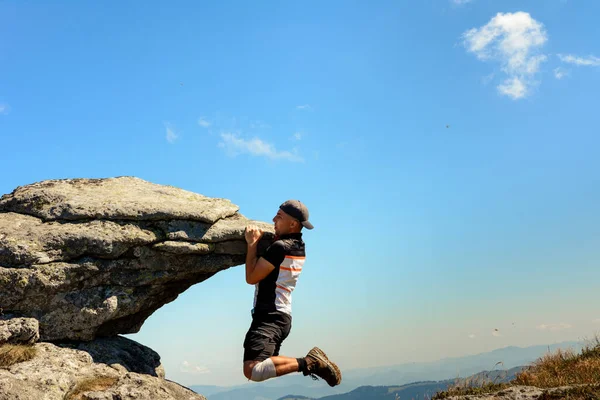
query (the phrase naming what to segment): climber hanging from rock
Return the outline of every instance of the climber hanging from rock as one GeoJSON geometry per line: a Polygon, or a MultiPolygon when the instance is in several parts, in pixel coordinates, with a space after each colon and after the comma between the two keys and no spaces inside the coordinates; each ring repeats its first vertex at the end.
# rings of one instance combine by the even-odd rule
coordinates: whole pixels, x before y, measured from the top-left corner
{"type": "Polygon", "coordinates": [[[288,200],[281,205],[274,218],[275,240],[266,250],[264,255],[257,257],[257,248],[263,231],[254,226],[247,226],[245,234],[247,244],[246,267],[246,283],[255,285],[254,306],[252,310],[252,322],[244,341],[243,373],[249,379],[257,382],[295,372],[302,372],[305,376],[310,375],[313,379],[322,378],[332,387],[341,383],[341,373],[337,365],[329,360],[324,352],[317,347],[312,348],[305,357],[295,358],[278,355],[281,345],[290,333],[292,320],[291,311],[291,296],[305,261],[305,244],[302,238],[302,228],[313,229],[313,225],[308,221],[309,213],[305,205],[297,200],[288,200]]]}

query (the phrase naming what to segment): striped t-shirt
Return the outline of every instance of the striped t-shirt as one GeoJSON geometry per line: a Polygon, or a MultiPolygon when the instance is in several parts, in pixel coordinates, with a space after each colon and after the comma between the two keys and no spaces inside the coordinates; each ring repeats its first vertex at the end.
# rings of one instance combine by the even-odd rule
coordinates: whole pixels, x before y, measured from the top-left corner
{"type": "Polygon", "coordinates": [[[302,233],[292,233],[279,236],[267,249],[265,253],[262,257],[271,263],[275,268],[268,276],[255,285],[254,307],[254,311],[265,311],[267,312],[278,311],[291,315],[292,293],[294,290],[305,260],[305,245],[302,239],[302,233]]]}

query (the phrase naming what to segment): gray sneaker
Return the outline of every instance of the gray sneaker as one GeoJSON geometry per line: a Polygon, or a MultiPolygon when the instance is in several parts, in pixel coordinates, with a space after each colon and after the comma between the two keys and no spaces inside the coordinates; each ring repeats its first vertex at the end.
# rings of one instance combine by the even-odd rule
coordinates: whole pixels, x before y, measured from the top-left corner
{"type": "Polygon", "coordinates": [[[313,347],[309,352],[305,358],[307,363],[307,371],[303,372],[304,376],[309,375],[314,379],[317,379],[317,376],[324,380],[332,387],[340,384],[342,378],[341,373],[337,365],[329,360],[324,352],[317,347],[313,347]]]}

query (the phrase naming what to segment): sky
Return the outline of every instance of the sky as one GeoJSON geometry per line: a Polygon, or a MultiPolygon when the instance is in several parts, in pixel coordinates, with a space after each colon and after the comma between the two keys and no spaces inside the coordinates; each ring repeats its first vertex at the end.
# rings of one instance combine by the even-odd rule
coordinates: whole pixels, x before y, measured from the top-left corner
{"type": "MultiPolygon", "coordinates": [[[[0,151],[4,171],[0,179],[0,194],[45,179],[133,176],[210,196],[230,199],[247,218],[270,222],[282,202],[293,197],[306,203],[315,229],[304,233],[308,259],[293,296],[293,326],[281,354],[299,358],[318,345],[344,370],[474,354],[510,345],[523,346],[584,339],[600,331],[599,293],[600,219],[599,95],[600,91],[600,1],[573,0],[267,1],[126,1],[4,1],[0,2],[0,151]]],[[[183,384],[233,385],[247,382],[242,373],[243,338],[249,326],[254,288],[245,282],[242,266],[230,268],[193,287],[154,313],[131,338],[159,352],[168,378],[183,384]]]]}

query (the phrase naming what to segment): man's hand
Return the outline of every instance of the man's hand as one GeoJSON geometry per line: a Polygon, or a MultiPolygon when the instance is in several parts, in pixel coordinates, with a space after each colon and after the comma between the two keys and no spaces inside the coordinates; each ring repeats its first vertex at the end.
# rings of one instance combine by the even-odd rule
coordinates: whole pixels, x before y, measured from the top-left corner
{"type": "Polygon", "coordinates": [[[263,231],[258,228],[258,227],[251,225],[250,225],[246,227],[245,236],[248,245],[253,246],[259,241],[263,234],[263,231]]]}
{"type": "Polygon", "coordinates": [[[248,247],[246,255],[246,282],[250,284],[255,284],[266,277],[275,267],[263,258],[257,258],[257,244],[264,232],[254,225],[247,225],[245,232],[245,237],[248,244],[248,247]]]}

